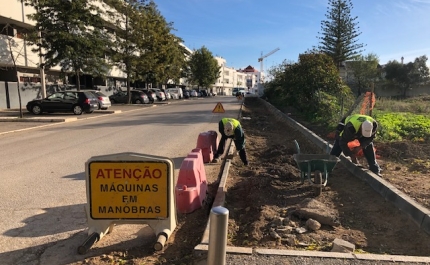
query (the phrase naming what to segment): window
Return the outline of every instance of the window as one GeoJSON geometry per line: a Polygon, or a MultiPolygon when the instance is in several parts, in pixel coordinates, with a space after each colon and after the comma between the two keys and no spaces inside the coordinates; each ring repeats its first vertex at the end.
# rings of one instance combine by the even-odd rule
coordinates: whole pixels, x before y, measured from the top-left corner
{"type": "Polygon", "coordinates": [[[0,24],[0,33],[1,35],[14,36],[14,31],[13,27],[12,27],[8,24],[0,24]]]}

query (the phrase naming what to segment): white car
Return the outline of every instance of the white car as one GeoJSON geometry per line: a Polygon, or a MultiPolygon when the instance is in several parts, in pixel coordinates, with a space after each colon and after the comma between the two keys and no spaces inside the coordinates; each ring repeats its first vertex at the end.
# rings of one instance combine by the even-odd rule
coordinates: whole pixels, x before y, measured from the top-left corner
{"type": "Polygon", "coordinates": [[[91,90],[88,92],[91,92],[98,100],[98,109],[105,110],[107,110],[110,106],[111,108],[111,102],[108,96],[97,90],[91,90]]]}
{"type": "Polygon", "coordinates": [[[166,100],[166,96],[164,92],[159,89],[151,89],[156,95],[156,96],[159,102],[160,101],[164,101],[166,100]]]}
{"type": "Polygon", "coordinates": [[[189,96],[194,97],[198,97],[199,96],[197,91],[195,90],[191,90],[191,95],[189,96]]]}
{"type": "MultiPolygon", "coordinates": [[[[183,92],[182,88],[176,87],[178,88],[168,88],[165,90],[171,94],[171,95],[176,94],[177,99],[181,99],[185,96],[183,96],[183,92]]],[[[172,96],[172,98],[175,98],[175,96],[172,96]]]]}

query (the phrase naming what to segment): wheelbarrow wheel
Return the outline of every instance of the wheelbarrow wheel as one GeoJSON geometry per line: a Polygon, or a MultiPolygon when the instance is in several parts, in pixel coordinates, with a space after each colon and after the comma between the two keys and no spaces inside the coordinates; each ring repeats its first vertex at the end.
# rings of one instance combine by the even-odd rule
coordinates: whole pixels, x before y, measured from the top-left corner
{"type": "Polygon", "coordinates": [[[322,193],[322,175],[321,171],[317,170],[314,173],[314,191],[317,197],[318,196],[322,193]]]}

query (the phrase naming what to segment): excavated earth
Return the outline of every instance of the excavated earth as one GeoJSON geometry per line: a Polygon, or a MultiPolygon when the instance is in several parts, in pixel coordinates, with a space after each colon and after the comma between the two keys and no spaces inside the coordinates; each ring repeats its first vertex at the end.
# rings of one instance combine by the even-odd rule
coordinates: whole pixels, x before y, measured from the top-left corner
{"type": "MultiPolygon", "coordinates": [[[[270,112],[260,98],[245,98],[241,120],[246,136],[246,146],[250,163],[248,167],[243,166],[238,156],[232,159],[227,182],[227,191],[225,207],[229,210],[228,245],[233,246],[281,249],[331,251],[333,239],[342,239],[355,245],[356,252],[363,253],[404,255],[413,256],[428,256],[430,252],[430,236],[423,232],[408,216],[386,201],[367,184],[353,175],[339,162],[332,171],[321,195],[316,196],[314,189],[307,180],[301,184],[300,171],[292,155],[297,153],[293,140],[298,141],[302,154],[323,154],[324,152],[311,143],[299,132],[290,127],[287,123],[278,121],[270,112]],[[303,211],[304,204],[318,206],[325,218],[319,217],[319,221],[310,223],[309,218],[303,211]]],[[[206,164],[205,168],[209,185],[208,206],[192,213],[178,215],[178,226],[175,232],[169,239],[163,251],[154,253],[151,246],[144,246],[137,249],[120,249],[102,256],[89,258],[77,264],[193,264],[193,248],[201,242],[210,210],[210,203],[215,195],[222,169],[219,164],[206,164]]],[[[430,168],[429,144],[419,144],[406,142],[386,144],[380,144],[376,140],[375,144],[383,172],[383,178],[424,206],[429,208],[430,168]]],[[[293,118],[326,140],[329,132],[316,126],[308,124],[291,110],[283,110],[293,118]]],[[[365,160],[361,159],[361,163],[366,166],[365,160]]]]}

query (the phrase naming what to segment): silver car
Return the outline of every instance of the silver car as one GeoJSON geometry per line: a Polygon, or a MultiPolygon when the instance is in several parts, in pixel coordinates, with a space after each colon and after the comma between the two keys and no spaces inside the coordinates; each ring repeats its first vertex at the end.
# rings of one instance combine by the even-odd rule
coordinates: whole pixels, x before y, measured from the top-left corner
{"type": "Polygon", "coordinates": [[[107,110],[110,106],[111,108],[111,102],[108,96],[107,96],[101,92],[96,90],[91,90],[88,92],[91,92],[98,100],[98,109],[105,110],[107,110]]]}

